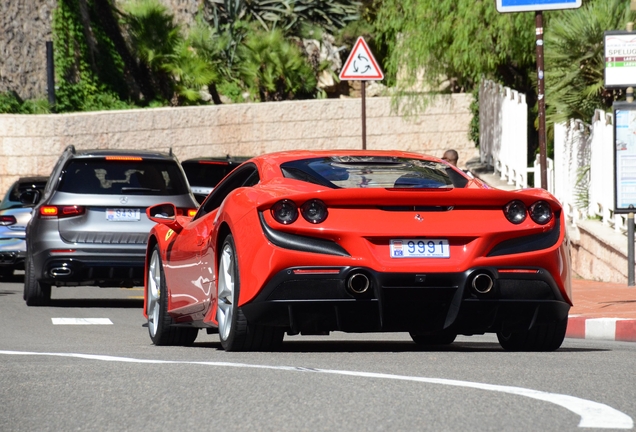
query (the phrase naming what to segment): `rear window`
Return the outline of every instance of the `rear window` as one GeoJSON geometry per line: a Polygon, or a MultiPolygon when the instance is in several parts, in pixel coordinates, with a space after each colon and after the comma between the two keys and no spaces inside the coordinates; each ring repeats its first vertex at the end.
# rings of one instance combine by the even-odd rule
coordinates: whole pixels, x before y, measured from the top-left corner
{"type": "Polygon", "coordinates": [[[176,162],[170,161],[145,160],[133,161],[107,160],[101,159],[77,159],[71,160],[64,170],[58,190],[63,192],[93,194],[166,195],[177,195],[189,193],[183,174],[176,162]]]}
{"type": "Polygon", "coordinates": [[[197,161],[195,162],[182,162],[182,166],[186,174],[188,181],[191,186],[214,188],[222,179],[234,169],[239,166],[239,163],[230,163],[222,161],[197,161]]]}
{"type": "Polygon", "coordinates": [[[346,156],[341,157],[313,158],[288,162],[281,165],[283,175],[288,178],[292,178],[335,188],[443,188],[464,187],[467,182],[466,178],[445,164],[426,160],[407,158],[373,156],[369,157],[346,156]]]}

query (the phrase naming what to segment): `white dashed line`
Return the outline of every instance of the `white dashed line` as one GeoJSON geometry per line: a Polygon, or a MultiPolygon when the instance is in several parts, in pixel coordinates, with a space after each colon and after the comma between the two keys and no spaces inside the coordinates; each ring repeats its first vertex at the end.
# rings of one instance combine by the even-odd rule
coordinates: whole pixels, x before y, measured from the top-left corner
{"type": "Polygon", "coordinates": [[[276,370],[296,372],[313,373],[353,376],[368,378],[397,380],[471,388],[523,396],[555,404],[567,409],[581,417],[578,427],[595,428],[631,429],[635,426],[632,418],[608,405],[572,396],[511,386],[505,386],[455,380],[363,372],[283,366],[275,366],[222,362],[170,361],[109,356],[71,353],[49,353],[6,351],[0,351],[0,354],[11,355],[22,355],[68,357],[103,361],[150,364],[191,364],[211,366],[276,370]]]}
{"type": "Polygon", "coordinates": [[[51,318],[53,324],[56,325],[113,325],[112,321],[108,318],[51,318]]]}

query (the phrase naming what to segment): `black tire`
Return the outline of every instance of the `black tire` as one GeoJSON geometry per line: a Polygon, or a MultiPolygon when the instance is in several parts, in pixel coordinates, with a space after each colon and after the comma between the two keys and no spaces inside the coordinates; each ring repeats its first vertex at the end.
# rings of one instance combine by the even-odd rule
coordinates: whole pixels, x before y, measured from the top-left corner
{"type": "Polygon", "coordinates": [[[223,242],[219,256],[219,274],[217,280],[217,320],[219,324],[219,336],[223,349],[227,351],[269,351],[279,348],[284,338],[284,332],[281,328],[249,324],[242,311],[238,306],[238,301],[240,289],[240,274],[236,257],[236,249],[232,234],[228,234],[223,242]]]}
{"type": "Polygon", "coordinates": [[[26,260],[25,271],[23,298],[28,306],[46,306],[50,305],[51,297],[51,285],[39,282],[36,278],[33,261],[31,257],[27,256],[26,260]]]}
{"type": "Polygon", "coordinates": [[[418,334],[410,333],[411,338],[416,344],[425,346],[444,345],[449,345],[453,343],[457,336],[457,334],[452,332],[440,332],[442,333],[424,335],[418,334]]]}
{"type": "Polygon", "coordinates": [[[147,287],[148,292],[147,299],[147,310],[149,335],[153,343],[158,346],[183,346],[192,345],[196,339],[199,329],[192,327],[173,327],[174,319],[167,313],[168,303],[168,290],[159,248],[155,246],[152,252],[148,269],[147,287]]]}
{"type": "Polygon", "coordinates": [[[567,328],[568,319],[567,317],[562,320],[548,324],[538,325],[527,331],[509,332],[498,332],[497,337],[502,348],[508,351],[554,351],[560,347],[564,339],[567,328]]]}

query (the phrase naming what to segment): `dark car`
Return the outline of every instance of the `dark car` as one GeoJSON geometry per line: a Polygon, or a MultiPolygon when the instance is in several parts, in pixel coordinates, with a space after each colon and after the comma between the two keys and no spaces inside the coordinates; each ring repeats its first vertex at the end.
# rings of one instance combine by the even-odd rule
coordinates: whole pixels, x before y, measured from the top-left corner
{"type": "Polygon", "coordinates": [[[49,177],[37,176],[19,178],[8,190],[0,203],[0,276],[5,277],[13,276],[14,270],[24,270],[24,260],[26,253],[25,228],[31,217],[33,205],[20,202],[20,195],[28,191],[37,194],[41,194],[49,177]]]}
{"type": "Polygon", "coordinates": [[[28,305],[49,304],[52,286],[71,286],[130,287],[144,284],[144,260],[149,232],[154,224],[145,214],[146,208],[161,202],[170,202],[177,207],[180,214],[194,214],[198,205],[190,190],[184,173],[176,157],[170,154],[153,151],[121,150],[77,150],[70,145],[63,153],[54,168],[40,201],[35,208],[33,217],[27,227],[27,254],[25,268],[24,298],[28,305]]]}
{"type": "Polygon", "coordinates": [[[181,163],[185,172],[192,191],[199,203],[202,203],[207,196],[222,179],[242,163],[250,158],[248,157],[232,157],[228,155],[224,158],[205,157],[188,159],[181,163]]]}

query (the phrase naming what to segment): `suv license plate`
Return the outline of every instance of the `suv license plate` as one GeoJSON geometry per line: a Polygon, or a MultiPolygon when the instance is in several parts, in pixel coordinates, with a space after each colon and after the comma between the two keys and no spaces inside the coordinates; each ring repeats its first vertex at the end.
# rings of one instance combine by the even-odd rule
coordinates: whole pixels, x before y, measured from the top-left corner
{"type": "Polygon", "coordinates": [[[118,209],[106,209],[106,219],[109,221],[119,222],[122,221],[126,222],[131,221],[140,221],[140,209],[128,209],[120,208],[118,209]]]}
{"type": "Polygon", "coordinates": [[[395,239],[390,241],[390,254],[391,258],[450,258],[450,251],[449,244],[447,239],[395,239]]]}

